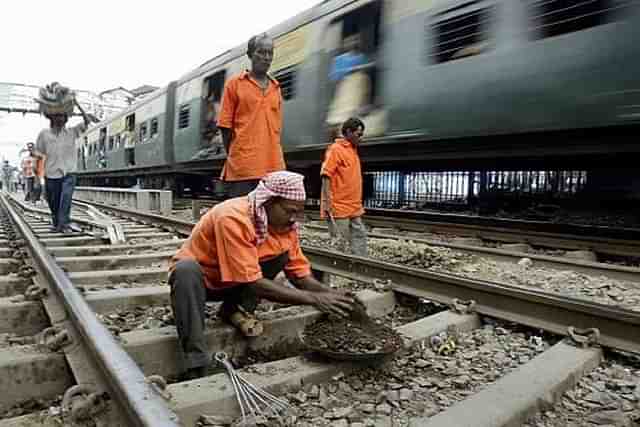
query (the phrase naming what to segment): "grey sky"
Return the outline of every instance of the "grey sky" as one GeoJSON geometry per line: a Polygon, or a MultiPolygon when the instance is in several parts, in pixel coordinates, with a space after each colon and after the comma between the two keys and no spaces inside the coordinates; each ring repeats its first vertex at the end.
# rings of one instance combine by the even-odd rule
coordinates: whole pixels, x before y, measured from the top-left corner
{"type": "MultiPolygon", "coordinates": [[[[73,88],[98,92],[120,86],[130,89],[145,84],[163,86],[226,49],[246,42],[250,36],[267,30],[273,26],[316,4],[320,0],[276,0],[271,2],[245,1],[206,1],[186,0],[162,2],[145,0],[78,1],[21,0],[8,2],[4,7],[0,35],[3,45],[0,81],[39,85],[57,81],[73,88]]],[[[0,113],[0,155],[14,162],[17,158],[17,142],[35,139],[39,130],[48,123],[35,115],[10,114],[0,113]]]]}

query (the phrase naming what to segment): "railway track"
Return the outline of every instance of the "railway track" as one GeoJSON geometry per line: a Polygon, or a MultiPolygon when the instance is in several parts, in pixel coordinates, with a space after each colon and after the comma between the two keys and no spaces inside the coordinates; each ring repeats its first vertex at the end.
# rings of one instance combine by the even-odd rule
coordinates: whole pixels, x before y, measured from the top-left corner
{"type": "MultiPolygon", "coordinates": [[[[589,252],[588,256],[603,261],[636,260],[640,259],[640,230],[625,228],[556,223],[507,219],[467,215],[437,213],[417,211],[368,208],[364,217],[366,224],[383,233],[395,232],[416,233],[420,236],[430,235],[432,240],[441,240],[448,242],[454,239],[467,246],[487,246],[514,245],[527,246],[530,252],[538,250],[547,250],[569,252],[589,252]]],[[[218,202],[207,199],[195,199],[196,206],[185,206],[185,199],[176,202],[174,212],[184,218],[191,217],[204,208],[208,208],[218,202]]],[[[320,220],[319,213],[311,211],[309,218],[313,221],[320,220]]],[[[586,254],[579,253],[575,256],[582,257],[586,254]]]]}
{"type": "MultiPolygon", "coordinates": [[[[575,385],[581,375],[599,365],[604,357],[600,346],[574,346],[559,338],[568,334],[568,327],[576,328],[575,339],[579,342],[597,341],[602,347],[640,354],[640,313],[542,292],[387,263],[375,259],[346,256],[327,249],[307,246],[305,252],[317,270],[344,278],[335,282],[361,290],[370,311],[380,315],[406,337],[407,351],[381,367],[365,367],[351,363],[327,363],[303,356],[297,338],[301,327],[318,317],[313,310],[277,306],[260,315],[265,316],[267,334],[258,340],[247,341],[236,336],[234,330],[213,321],[208,330],[211,350],[224,350],[247,366],[243,373],[248,380],[288,399],[297,409],[288,421],[301,426],[330,425],[349,426],[382,425],[520,425],[538,410],[542,396],[558,396],[575,385]],[[446,343],[453,341],[458,347],[444,352],[434,344],[434,335],[446,343]],[[398,306],[409,294],[410,314],[403,317],[398,306]],[[425,300],[437,302],[437,310],[424,311],[425,300]],[[580,333],[580,329],[595,328],[599,331],[580,333]],[[463,300],[474,300],[470,308],[463,300]],[[463,418],[471,411],[473,419],[463,418]],[[542,334],[541,329],[557,335],[542,334]]],[[[109,206],[96,206],[123,230],[125,243],[106,244],[110,238],[104,229],[79,235],[49,236],[41,212],[13,212],[11,221],[14,227],[27,218],[18,231],[29,228],[39,236],[23,235],[27,246],[44,243],[39,252],[52,254],[72,288],[84,288],[84,301],[96,315],[97,322],[111,329],[123,353],[128,354],[139,371],[137,385],[146,385],[144,395],[165,407],[166,420],[188,426],[227,424],[221,415],[238,416],[238,408],[226,374],[214,371],[206,378],[185,382],[177,381],[176,339],[169,312],[165,262],[192,227],[193,223],[109,206]],[[144,380],[157,373],[171,382],[163,391],[144,380]]],[[[43,394],[61,394],[72,384],[98,383],[85,377],[103,375],[103,368],[74,369],[69,349],[39,353],[27,345],[8,345],[4,359],[11,353],[38,354],[46,367],[54,360],[69,367],[54,392],[21,375],[0,375],[6,379],[2,389],[23,390],[22,398],[40,388],[43,394]]],[[[24,301],[22,314],[6,315],[21,322],[0,321],[11,333],[14,344],[37,334],[42,329],[69,317],[64,308],[40,317],[32,313],[47,311],[50,295],[38,301],[24,301]]],[[[53,279],[40,271],[28,280],[12,273],[0,313],[16,312],[12,299],[32,281],[49,288],[53,279]]],[[[51,425],[60,417],[51,410],[0,421],[0,426],[51,425]]],[[[102,412],[93,418],[104,425],[171,425],[135,423],[125,419],[127,400],[105,384],[105,388],[121,421],[109,424],[102,412]]],[[[0,408],[21,402],[17,394],[0,401],[0,408]]],[[[638,414],[631,410],[622,414],[630,420],[638,414]]],[[[10,372],[24,372],[34,368],[24,367],[10,372]]],[[[637,381],[638,370],[628,373],[637,381]]],[[[22,362],[13,357],[11,367],[22,362]]],[[[26,257],[27,265],[36,262],[30,257],[26,257]]]]}

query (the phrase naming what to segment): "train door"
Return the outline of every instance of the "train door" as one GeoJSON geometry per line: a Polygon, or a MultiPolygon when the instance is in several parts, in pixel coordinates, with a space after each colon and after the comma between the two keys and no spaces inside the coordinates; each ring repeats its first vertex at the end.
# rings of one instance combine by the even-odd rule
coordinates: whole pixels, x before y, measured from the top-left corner
{"type": "Polygon", "coordinates": [[[348,11],[331,22],[325,39],[325,50],[329,57],[327,73],[329,97],[325,122],[330,135],[335,136],[343,121],[353,116],[361,118],[365,122],[366,128],[365,135],[371,137],[384,133],[385,121],[384,105],[381,93],[381,29],[382,1],[374,1],[353,10],[348,11]]]}
{"type": "Polygon", "coordinates": [[[131,114],[125,117],[125,132],[123,137],[124,141],[125,155],[125,162],[127,166],[135,166],[135,143],[136,139],[135,126],[135,114],[131,114]]]}
{"type": "Polygon", "coordinates": [[[221,70],[204,79],[203,84],[201,112],[202,110],[201,127],[201,148],[208,151],[208,154],[213,155],[220,154],[223,146],[221,136],[217,126],[217,119],[220,109],[226,74],[226,70],[221,70]]]}
{"type": "Polygon", "coordinates": [[[99,139],[97,154],[97,168],[106,168],[106,157],[107,135],[107,127],[100,128],[99,139]]]}

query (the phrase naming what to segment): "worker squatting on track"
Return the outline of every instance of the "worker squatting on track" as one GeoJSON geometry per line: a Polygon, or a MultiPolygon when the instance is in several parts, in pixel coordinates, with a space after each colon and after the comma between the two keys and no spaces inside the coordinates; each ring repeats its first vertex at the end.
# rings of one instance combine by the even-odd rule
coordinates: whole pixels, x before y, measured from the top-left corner
{"type": "Polygon", "coordinates": [[[286,171],[280,171],[266,175],[249,195],[231,199],[215,206],[196,224],[189,238],[171,261],[169,278],[172,306],[179,338],[179,353],[187,379],[204,376],[211,359],[205,336],[205,302],[209,300],[222,301],[219,317],[238,328],[245,336],[257,336],[263,333],[263,326],[254,314],[260,298],[281,303],[311,305],[324,312],[345,315],[352,310],[354,300],[343,292],[332,289],[312,277],[310,263],[301,251],[296,223],[303,214],[306,195],[302,175],[286,171]],[[293,288],[273,281],[280,271],[285,273],[293,288]]]}
{"type": "Polygon", "coordinates": [[[218,123],[227,155],[221,178],[225,183],[226,192],[230,198],[248,194],[257,184],[260,179],[268,173],[286,169],[280,139],[282,124],[282,96],[279,82],[267,74],[272,62],[274,53],[274,42],[267,34],[253,37],[248,43],[247,54],[251,61],[251,68],[228,80],[225,85],[218,123]]]}

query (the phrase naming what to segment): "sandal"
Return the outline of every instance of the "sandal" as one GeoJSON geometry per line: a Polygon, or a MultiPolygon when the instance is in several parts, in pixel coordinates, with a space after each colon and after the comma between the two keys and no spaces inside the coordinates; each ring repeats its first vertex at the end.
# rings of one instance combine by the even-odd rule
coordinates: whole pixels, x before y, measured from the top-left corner
{"type": "Polygon", "coordinates": [[[257,319],[254,315],[244,312],[241,308],[230,316],[229,317],[229,322],[240,330],[244,336],[249,337],[257,337],[263,334],[263,325],[261,321],[257,319]]]}

